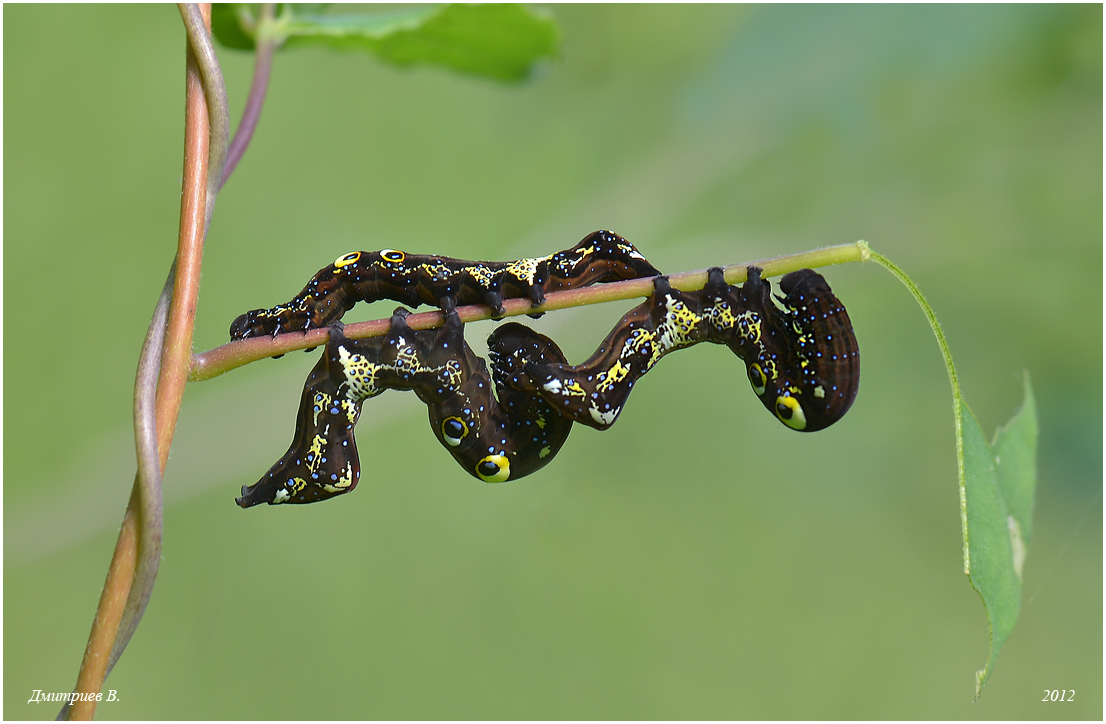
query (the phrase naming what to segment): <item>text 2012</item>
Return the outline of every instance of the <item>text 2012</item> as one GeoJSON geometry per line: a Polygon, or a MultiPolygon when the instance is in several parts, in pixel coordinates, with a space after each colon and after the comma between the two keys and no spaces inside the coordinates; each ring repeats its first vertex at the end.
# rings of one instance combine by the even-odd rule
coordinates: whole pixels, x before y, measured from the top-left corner
{"type": "Polygon", "coordinates": [[[1068,702],[1073,701],[1075,692],[1074,690],[1044,690],[1044,696],[1042,701],[1047,702],[1057,702],[1055,701],[1068,702]]]}

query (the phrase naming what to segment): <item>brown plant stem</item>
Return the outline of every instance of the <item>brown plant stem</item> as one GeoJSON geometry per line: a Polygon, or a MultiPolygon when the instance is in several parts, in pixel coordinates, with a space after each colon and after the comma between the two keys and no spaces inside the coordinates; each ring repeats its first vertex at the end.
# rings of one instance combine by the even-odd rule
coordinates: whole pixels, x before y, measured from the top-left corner
{"type": "MultiPolygon", "coordinates": [[[[209,379],[251,362],[300,349],[307,349],[324,345],[328,337],[328,329],[315,329],[307,332],[291,332],[272,337],[251,338],[232,342],[194,356],[189,380],[198,381],[209,379]]],[[[534,309],[529,299],[509,299],[504,301],[505,317],[647,296],[654,290],[651,277],[603,284],[548,294],[544,304],[534,309]]],[[[818,267],[842,263],[862,261],[868,259],[868,247],[863,241],[811,251],[725,266],[725,280],[732,284],[745,281],[747,266],[759,266],[766,276],[780,275],[805,267],[818,267]]],[[[387,318],[345,325],[344,334],[353,340],[385,334],[390,324],[387,318]]],[[[700,290],[706,284],[707,270],[668,274],[671,284],[682,291],[700,290]]],[[[410,315],[406,320],[414,330],[440,327],[444,320],[440,311],[432,311],[410,315]]],[[[458,307],[458,313],[464,323],[492,318],[490,308],[480,305],[458,307]]]]}
{"type": "MultiPolygon", "coordinates": [[[[135,414],[139,469],[99,603],[75,689],[79,699],[62,709],[59,718],[86,720],[93,718],[104,680],[124,650],[143,613],[154,583],[161,549],[161,476],[166,464],[190,364],[192,339],[205,228],[209,217],[208,180],[209,133],[207,104],[198,64],[190,42],[187,53],[184,181],[177,254],[149,330],[136,383],[135,414]],[[156,379],[156,403],[150,401],[156,379]]],[[[199,7],[204,23],[210,25],[210,4],[199,7]]]]}

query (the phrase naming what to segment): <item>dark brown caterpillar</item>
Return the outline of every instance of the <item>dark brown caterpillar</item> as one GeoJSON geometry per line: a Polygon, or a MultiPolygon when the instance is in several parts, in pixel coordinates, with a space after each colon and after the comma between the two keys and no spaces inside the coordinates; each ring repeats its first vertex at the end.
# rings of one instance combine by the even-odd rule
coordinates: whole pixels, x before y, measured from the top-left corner
{"type": "Polygon", "coordinates": [[[792,272],[781,279],[783,309],[773,304],[769,283],[761,278],[761,269],[749,266],[747,282],[741,287],[726,285],[721,268],[710,269],[708,284],[698,294],[673,290],[665,277],[657,277],[652,297],[624,316],[589,360],[579,365],[527,361],[513,369],[507,382],[514,388],[539,393],[564,416],[602,430],[615,422],[636,382],[668,352],[702,342],[725,344],[746,363],[749,380],[761,401],[781,422],[794,429],[807,432],[823,429],[842,417],[854,401],[859,385],[859,352],[848,315],[822,276],[809,269],[792,272]]]}
{"type": "Polygon", "coordinates": [[[541,364],[566,362],[555,342],[513,322],[499,327],[489,339],[493,376],[463,340],[463,324],[447,299],[445,327],[415,332],[406,325],[407,310],[396,310],[387,336],[357,341],[346,339],[339,327],[333,327],[324,354],[306,381],[291,448],[256,485],[245,487],[236,502],[243,508],[263,503],[311,503],[351,491],[359,482],[360,468],[353,431],[364,401],[388,389],[412,390],[427,404],[433,434],[469,474],[487,482],[500,482],[525,476],[546,465],[559,452],[571,429],[573,421],[555,412],[540,396],[506,387],[501,381],[500,364],[512,364],[518,356],[541,364]],[[499,398],[492,394],[493,377],[499,398]]]}
{"type": "Polygon", "coordinates": [[[503,314],[503,300],[507,298],[530,298],[534,306],[539,306],[548,292],[581,287],[596,283],[651,276],[660,273],[627,240],[609,231],[598,231],[589,235],[573,247],[546,257],[504,262],[480,262],[428,255],[410,255],[398,250],[362,251],[346,254],[318,272],[301,292],[289,302],[269,309],[252,310],[236,318],[229,329],[232,340],[328,326],[339,320],[356,302],[389,299],[414,307],[424,304],[439,306],[443,298],[451,297],[458,305],[487,304],[496,316],[503,314]]]}
{"type": "Polygon", "coordinates": [[[492,373],[464,342],[463,327],[451,297],[442,298],[447,323],[439,330],[412,331],[406,322],[407,310],[395,310],[387,336],[359,341],[347,340],[339,327],[332,327],[325,354],[307,379],[291,448],[257,484],[243,489],[238,505],[308,503],[346,493],[357,485],[360,473],[353,429],[365,400],[389,389],[413,390],[427,406],[433,433],[468,473],[490,483],[525,477],[548,463],[562,447],[575,421],[604,430],[618,418],[635,384],[668,352],[703,342],[725,344],[746,363],[748,378],[763,405],[788,427],[807,432],[823,429],[841,418],[853,404],[859,385],[859,352],[847,313],[822,276],[806,268],[781,279],[782,307],[777,306],[759,268],[748,267],[748,279],[742,287],[726,285],[721,268],[710,269],[705,289],[694,293],[675,291],[664,276],[655,279],[653,295],[621,319],[591,358],[577,366],[569,365],[555,342],[515,322],[501,326],[488,338],[492,373]]]}

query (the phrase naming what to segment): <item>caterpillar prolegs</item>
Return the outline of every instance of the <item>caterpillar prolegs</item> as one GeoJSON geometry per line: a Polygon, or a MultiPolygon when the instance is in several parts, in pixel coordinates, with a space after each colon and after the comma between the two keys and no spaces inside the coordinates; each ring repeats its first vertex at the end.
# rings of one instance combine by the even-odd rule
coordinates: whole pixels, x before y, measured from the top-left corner
{"type": "Polygon", "coordinates": [[[534,391],[570,419],[603,430],[615,422],[636,382],[669,352],[703,342],[725,344],[746,363],[749,380],[759,399],[780,421],[795,430],[810,432],[826,428],[842,417],[854,401],[859,385],[859,352],[847,313],[822,276],[807,268],[785,275],[781,281],[783,309],[773,304],[769,283],[761,278],[761,269],[749,266],[747,280],[741,288],[726,284],[720,267],[709,270],[707,285],[697,294],[673,290],[665,277],[657,277],[652,297],[625,315],[590,358],[578,366],[525,359],[513,368],[508,383],[513,389],[534,391]]]}
{"type": "Polygon", "coordinates": [[[721,269],[710,269],[707,286],[695,293],[674,291],[663,276],[656,279],[654,294],[622,318],[591,358],[577,366],[569,365],[553,341],[514,322],[499,327],[488,340],[492,373],[464,342],[463,327],[447,296],[445,326],[438,330],[413,331],[405,324],[406,311],[397,309],[386,337],[353,342],[334,327],[322,359],[309,376],[303,395],[292,447],[259,483],[244,489],[238,505],[314,502],[352,490],[359,478],[359,466],[352,431],[363,401],[387,389],[412,389],[427,405],[434,435],[470,474],[491,483],[520,478],[545,466],[563,445],[574,421],[604,430],[618,418],[635,383],[668,352],[702,342],[725,344],[746,363],[747,376],[761,402],[783,423],[802,432],[823,429],[843,416],[854,400],[859,384],[859,353],[847,314],[822,277],[809,269],[795,272],[781,279],[782,308],[773,303],[770,286],[753,266],[743,287],[726,285],[721,269]]]}
{"type": "Polygon", "coordinates": [[[236,318],[229,329],[232,340],[328,326],[339,320],[356,302],[388,299],[414,307],[424,304],[439,306],[443,298],[452,298],[456,304],[487,304],[496,316],[502,315],[504,298],[529,298],[535,307],[541,305],[547,292],[577,288],[596,283],[651,276],[659,273],[630,242],[613,232],[602,230],[588,235],[572,248],[544,257],[505,262],[478,262],[431,255],[414,255],[391,249],[350,252],[316,274],[296,297],[284,304],[267,309],[255,309],[236,318]]]}
{"type": "MultiPolygon", "coordinates": [[[[295,434],[290,449],[257,484],[244,488],[237,502],[242,508],[264,503],[311,503],[351,491],[360,479],[360,466],[353,431],[364,401],[388,389],[413,390],[428,407],[430,425],[437,439],[469,474],[490,483],[526,476],[547,464],[559,451],[571,430],[572,420],[555,412],[540,396],[504,387],[500,364],[517,364],[515,356],[544,365],[566,362],[555,342],[522,325],[509,323],[497,328],[488,341],[493,374],[464,341],[462,322],[447,297],[445,323],[440,329],[415,331],[406,324],[407,310],[396,309],[386,336],[356,341],[345,338],[339,325],[332,328],[323,356],[309,375],[300,402],[295,434]]],[[[387,474],[389,461],[381,460],[380,471],[387,474]]]]}

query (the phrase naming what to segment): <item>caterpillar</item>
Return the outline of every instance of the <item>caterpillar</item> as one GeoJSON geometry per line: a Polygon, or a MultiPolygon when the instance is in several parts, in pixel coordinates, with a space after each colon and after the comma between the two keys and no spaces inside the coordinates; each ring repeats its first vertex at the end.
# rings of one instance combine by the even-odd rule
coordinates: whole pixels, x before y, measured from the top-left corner
{"type": "Polygon", "coordinates": [[[283,305],[249,311],[234,320],[230,328],[231,340],[330,326],[356,303],[389,299],[415,308],[423,304],[440,306],[442,298],[451,298],[459,305],[486,303],[497,317],[503,315],[503,299],[529,297],[533,306],[540,306],[548,292],[581,287],[594,283],[653,276],[659,273],[629,241],[612,232],[603,230],[594,232],[569,249],[544,257],[505,262],[478,262],[431,255],[415,255],[392,249],[350,252],[317,273],[297,296],[283,305]]]}
{"type": "Polygon", "coordinates": [[[667,353],[702,342],[725,344],[746,363],[747,378],[764,406],[789,428],[808,432],[823,429],[842,417],[853,403],[859,386],[859,352],[846,310],[820,275],[807,268],[784,276],[780,284],[782,309],[773,302],[770,283],[762,279],[759,267],[748,267],[748,279],[741,288],[726,284],[721,268],[709,269],[707,285],[697,293],[675,291],[664,276],[655,278],[653,295],[625,315],[588,360],[572,367],[552,340],[516,322],[500,326],[488,340],[491,371],[464,341],[463,327],[451,297],[442,298],[446,324],[438,330],[413,331],[406,323],[407,309],[396,309],[385,337],[356,341],[346,339],[340,325],[332,327],[325,352],[306,381],[291,448],[256,485],[243,488],[238,505],[315,502],[351,491],[359,480],[360,470],[353,430],[364,401],[388,389],[413,390],[427,406],[433,434],[470,475],[490,483],[518,479],[543,467],[559,452],[575,421],[604,430],[617,420],[634,385],[667,353]]]}
{"type": "Polygon", "coordinates": [[[511,369],[507,383],[516,390],[537,392],[566,417],[598,429],[606,429],[616,420],[637,380],[647,373],[665,354],[702,342],[725,344],[746,363],[748,380],[764,406],[789,428],[806,432],[821,430],[839,420],[853,404],[859,385],[859,351],[847,313],[822,276],[807,268],[785,275],[780,282],[782,309],[773,304],[770,283],[762,279],[759,267],[748,267],[748,279],[741,288],[726,284],[720,267],[709,269],[707,285],[698,294],[673,290],[666,277],[656,277],[652,296],[625,315],[590,358],[576,367],[564,363],[523,360],[511,369]]]}
{"type": "Polygon", "coordinates": [[[406,323],[407,309],[396,309],[386,336],[356,341],[345,338],[340,326],[333,326],[324,353],[308,377],[302,394],[292,444],[286,454],[253,486],[244,486],[236,504],[244,508],[264,503],[312,503],[352,491],[360,480],[360,465],[353,431],[364,401],[388,389],[413,390],[428,407],[430,424],[435,436],[469,474],[487,482],[501,482],[527,475],[546,465],[562,447],[572,427],[572,420],[556,413],[539,395],[509,388],[502,383],[505,366],[518,357],[541,364],[561,364],[567,362],[555,342],[522,325],[510,323],[497,328],[488,341],[493,374],[464,341],[463,325],[450,298],[445,299],[445,325],[439,329],[414,331],[406,323]]]}

